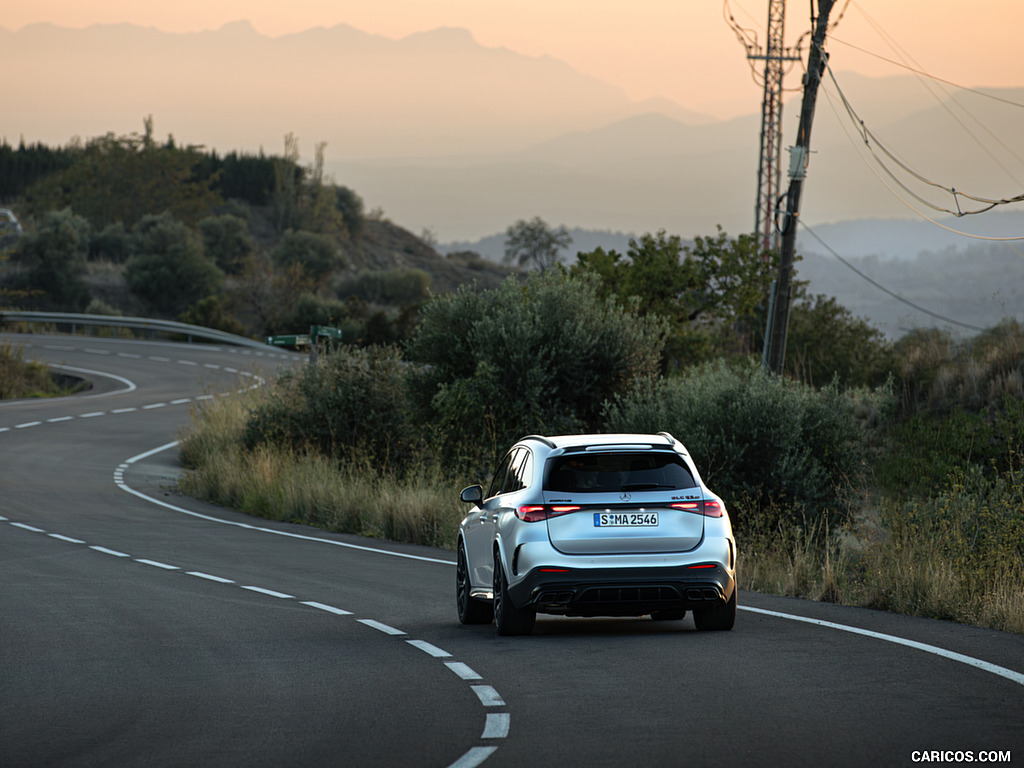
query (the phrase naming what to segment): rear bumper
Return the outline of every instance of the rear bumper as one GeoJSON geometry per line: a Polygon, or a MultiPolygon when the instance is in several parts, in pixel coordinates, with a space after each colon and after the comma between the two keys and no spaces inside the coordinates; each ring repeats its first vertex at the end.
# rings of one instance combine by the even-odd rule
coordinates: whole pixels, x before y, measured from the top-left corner
{"type": "Polygon", "coordinates": [[[542,567],[534,568],[508,590],[511,601],[518,607],[531,609],[541,613],[571,616],[637,616],[661,610],[704,608],[725,602],[731,597],[736,587],[734,575],[717,563],[714,567],[698,568],[683,566],[634,568],[566,569],[549,570],[542,567]]]}

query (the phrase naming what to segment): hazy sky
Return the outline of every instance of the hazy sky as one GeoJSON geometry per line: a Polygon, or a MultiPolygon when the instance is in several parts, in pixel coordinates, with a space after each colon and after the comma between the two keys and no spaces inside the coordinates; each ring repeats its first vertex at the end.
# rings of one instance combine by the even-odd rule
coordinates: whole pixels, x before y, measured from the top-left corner
{"type": "MultiPolygon", "coordinates": [[[[12,31],[38,21],[73,27],[126,22],[172,32],[190,32],[215,29],[228,22],[246,18],[264,35],[276,36],[343,23],[390,39],[445,26],[468,28],[481,44],[535,56],[549,55],[623,89],[630,98],[668,97],[688,108],[721,117],[760,111],[760,89],[752,80],[744,52],[723,16],[723,0],[487,0],[201,0],[155,3],[136,0],[37,0],[7,4],[0,25],[12,31]]],[[[876,76],[904,73],[900,68],[857,50],[853,45],[892,60],[908,56],[931,74],[964,86],[1022,86],[1024,79],[1015,63],[1020,31],[1024,26],[1024,4],[1018,0],[987,0],[981,4],[957,0],[852,0],[839,27],[830,35],[833,67],[876,76]]],[[[767,0],[728,0],[734,17],[743,26],[756,31],[763,44],[767,0]]],[[[787,36],[793,40],[809,27],[809,3],[800,0],[787,4],[787,36]]],[[[795,72],[786,81],[787,88],[799,88],[799,76],[795,72]]],[[[837,17],[847,0],[837,0],[832,16],[837,17]]]]}

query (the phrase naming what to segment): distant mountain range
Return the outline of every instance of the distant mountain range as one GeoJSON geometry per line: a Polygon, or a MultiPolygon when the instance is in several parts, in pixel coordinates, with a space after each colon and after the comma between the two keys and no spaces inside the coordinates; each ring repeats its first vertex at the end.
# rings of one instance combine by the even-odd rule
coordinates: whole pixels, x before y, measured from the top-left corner
{"type": "MultiPolygon", "coordinates": [[[[620,90],[553,59],[482,46],[464,29],[439,29],[393,41],[343,25],[275,38],[262,36],[244,21],[210,32],[176,35],[130,25],[102,25],[76,30],[38,23],[13,32],[0,28],[0,66],[5,73],[2,133],[7,140],[64,144],[72,137],[141,131],[144,116],[154,115],[157,134],[218,149],[281,152],[285,133],[295,134],[308,159],[316,142],[326,141],[327,171],[393,220],[414,231],[430,230],[441,242],[472,241],[501,232],[515,220],[540,215],[552,224],[588,230],[643,233],[663,230],[686,237],[714,234],[718,224],[731,234],[753,231],[760,125],[760,94],[751,92],[751,115],[721,122],[666,100],[632,102],[620,90]]],[[[908,204],[934,218],[942,215],[902,192],[903,203],[885,187],[897,187],[875,163],[857,132],[860,119],[900,160],[936,182],[985,197],[1010,197],[1023,192],[1024,88],[978,93],[931,85],[931,91],[913,76],[877,79],[839,72],[836,79],[857,116],[848,119],[837,88],[828,77],[819,95],[801,217],[813,227],[865,219],[907,219],[916,216],[908,204]]],[[[863,253],[888,253],[895,247],[877,224],[843,236],[863,253]]],[[[912,181],[914,192],[946,208],[977,205],[912,181]]],[[[784,112],[784,144],[793,143],[800,94],[790,94],[784,112]]],[[[1002,220],[990,214],[957,221],[966,230],[983,234],[1002,220]]],[[[913,256],[925,244],[899,245],[913,256]]]]}

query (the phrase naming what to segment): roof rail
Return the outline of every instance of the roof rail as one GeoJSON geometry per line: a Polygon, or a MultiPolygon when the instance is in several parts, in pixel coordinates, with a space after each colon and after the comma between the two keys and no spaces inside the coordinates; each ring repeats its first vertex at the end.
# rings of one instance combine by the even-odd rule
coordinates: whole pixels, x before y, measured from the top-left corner
{"type": "Polygon", "coordinates": [[[665,438],[669,443],[674,445],[676,442],[676,440],[673,435],[672,435],[666,431],[661,431],[656,434],[665,438]]]}
{"type": "Polygon", "coordinates": [[[520,441],[531,440],[535,440],[540,442],[553,449],[557,447],[553,442],[544,436],[536,435],[531,434],[523,437],[520,441]]]}

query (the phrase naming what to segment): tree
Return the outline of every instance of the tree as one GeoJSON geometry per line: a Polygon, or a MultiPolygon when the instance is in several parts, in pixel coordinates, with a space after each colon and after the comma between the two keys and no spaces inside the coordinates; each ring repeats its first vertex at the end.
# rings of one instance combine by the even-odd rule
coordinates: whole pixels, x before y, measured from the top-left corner
{"type": "Polygon", "coordinates": [[[130,289],[158,311],[176,316],[184,311],[190,303],[213,294],[223,282],[223,273],[212,261],[205,257],[199,240],[187,226],[166,213],[159,216],[145,216],[133,230],[133,250],[135,254],[126,265],[125,274],[130,289]]]}
{"type": "Polygon", "coordinates": [[[680,238],[662,231],[632,239],[627,255],[601,249],[588,253],[580,253],[572,271],[576,273],[592,272],[602,277],[602,292],[625,302],[638,297],[640,314],[658,314],[669,321],[671,330],[665,350],[665,368],[672,364],[690,364],[709,359],[723,352],[749,354],[754,348],[761,328],[775,257],[764,258],[751,235],[732,240],[720,229],[714,238],[697,237],[692,245],[684,245],[680,238]]]}
{"type": "Polygon", "coordinates": [[[517,263],[521,266],[535,267],[542,272],[559,262],[559,251],[569,247],[572,240],[564,226],[552,229],[538,216],[529,221],[519,220],[507,229],[504,253],[505,263],[517,263]]]}
{"type": "Polygon", "coordinates": [[[200,221],[198,227],[207,257],[213,259],[220,269],[227,273],[234,273],[240,270],[246,259],[250,257],[255,249],[255,244],[246,221],[240,217],[229,214],[207,217],[200,221]]]}
{"type": "Polygon", "coordinates": [[[37,296],[33,303],[49,309],[78,311],[86,305],[89,293],[83,278],[89,246],[90,227],[87,221],[67,208],[60,211],[51,211],[44,216],[36,234],[22,237],[15,253],[15,260],[25,265],[28,270],[21,283],[14,286],[37,296]]]}
{"type": "Polygon", "coordinates": [[[305,231],[296,231],[288,230],[270,256],[278,266],[287,267],[293,265],[300,265],[307,275],[316,282],[322,282],[332,273],[344,267],[345,260],[338,243],[333,236],[305,231]]]}
{"type": "Polygon", "coordinates": [[[589,275],[572,277],[554,269],[542,274],[532,274],[525,284],[511,276],[497,289],[484,291],[464,286],[454,293],[434,297],[421,308],[421,322],[407,348],[408,358],[426,365],[412,383],[412,393],[426,422],[440,426],[452,449],[480,450],[482,432],[502,445],[531,431],[569,432],[598,428],[601,404],[634,381],[656,373],[665,329],[662,320],[640,317],[633,302],[631,307],[598,296],[598,281],[589,275]]]}

